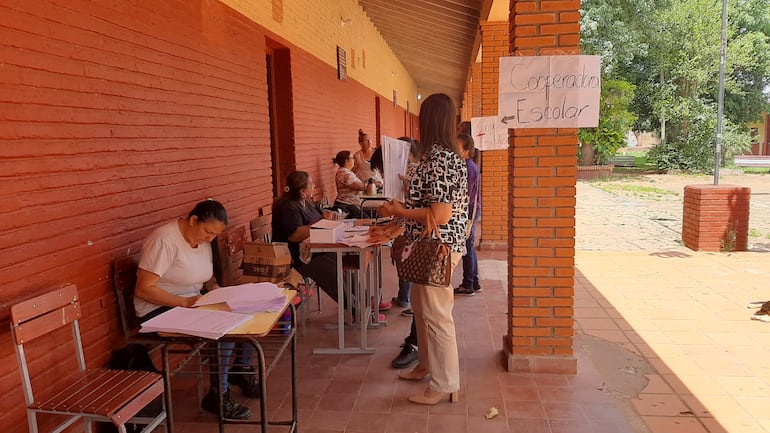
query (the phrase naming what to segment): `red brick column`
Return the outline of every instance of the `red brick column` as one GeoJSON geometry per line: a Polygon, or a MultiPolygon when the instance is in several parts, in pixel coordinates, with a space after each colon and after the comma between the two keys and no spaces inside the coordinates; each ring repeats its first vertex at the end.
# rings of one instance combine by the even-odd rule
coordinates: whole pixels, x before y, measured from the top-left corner
{"type": "MultiPolygon", "coordinates": [[[[508,237],[509,217],[507,211],[508,195],[508,157],[509,149],[504,150],[489,150],[481,153],[481,166],[483,174],[481,178],[482,209],[481,236],[480,246],[486,249],[505,249],[508,237]]],[[[482,48],[481,77],[481,112],[478,116],[496,116],[498,112],[499,72],[499,57],[508,55],[509,51],[508,28],[510,23],[503,21],[496,21],[492,22],[482,21],[481,26],[482,48]]]]}
{"type": "MultiPolygon", "coordinates": [[[[509,235],[510,330],[504,341],[509,371],[532,372],[576,373],[576,360],[573,355],[574,284],[576,164],[577,142],[576,129],[509,129],[509,141],[512,150],[509,154],[510,171],[508,181],[512,194],[508,204],[510,220],[509,235]]],[[[510,49],[513,54],[522,56],[579,54],[579,0],[558,1],[548,0],[512,0],[510,14],[510,49]]]]}
{"type": "Polygon", "coordinates": [[[747,245],[749,220],[750,188],[733,185],[706,185],[687,185],[684,189],[682,240],[687,247],[694,250],[717,251],[746,251],[747,245]]]}
{"type": "Polygon", "coordinates": [[[481,110],[482,104],[482,96],[481,92],[482,76],[481,63],[474,63],[469,69],[469,76],[467,81],[463,98],[463,103],[461,115],[461,119],[464,121],[470,121],[472,117],[480,117],[482,112],[481,110]]]}

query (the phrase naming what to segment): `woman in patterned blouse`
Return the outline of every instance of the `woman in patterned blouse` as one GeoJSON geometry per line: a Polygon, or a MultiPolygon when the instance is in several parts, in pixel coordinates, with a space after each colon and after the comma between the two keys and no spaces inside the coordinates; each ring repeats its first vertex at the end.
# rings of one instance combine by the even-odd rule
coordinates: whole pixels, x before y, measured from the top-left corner
{"type": "MultiPolygon", "coordinates": [[[[419,117],[421,138],[419,152],[419,164],[408,183],[405,203],[389,202],[380,208],[380,215],[403,217],[406,221],[406,235],[409,240],[415,240],[423,231],[428,212],[432,212],[438,225],[441,240],[450,247],[452,270],[456,267],[465,251],[465,229],[467,222],[467,166],[456,144],[456,109],[451,99],[446,94],[433,94],[422,103],[419,117]]],[[[424,393],[409,397],[411,403],[434,405],[447,398],[452,402],[458,401],[459,381],[459,358],[453,316],[454,294],[451,285],[441,287],[413,284],[411,298],[420,346],[418,364],[413,370],[399,374],[400,379],[418,381],[430,376],[430,383],[424,393]]]]}
{"type": "Polygon", "coordinates": [[[337,190],[337,196],[334,203],[334,207],[341,209],[348,213],[349,218],[361,218],[360,198],[360,194],[365,188],[364,183],[354,174],[352,170],[354,166],[354,158],[349,151],[340,151],[332,161],[339,166],[335,176],[335,182],[337,190]]]}

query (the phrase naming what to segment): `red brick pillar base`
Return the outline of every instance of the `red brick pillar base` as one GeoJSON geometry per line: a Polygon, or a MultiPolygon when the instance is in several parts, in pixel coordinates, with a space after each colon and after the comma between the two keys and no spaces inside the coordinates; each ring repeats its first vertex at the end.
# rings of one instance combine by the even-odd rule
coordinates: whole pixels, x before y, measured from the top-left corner
{"type": "Polygon", "coordinates": [[[682,238],[684,245],[693,250],[716,251],[745,251],[747,247],[750,195],[750,188],[733,185],[706,185],[685,185],[684,194],[682,238]]]}

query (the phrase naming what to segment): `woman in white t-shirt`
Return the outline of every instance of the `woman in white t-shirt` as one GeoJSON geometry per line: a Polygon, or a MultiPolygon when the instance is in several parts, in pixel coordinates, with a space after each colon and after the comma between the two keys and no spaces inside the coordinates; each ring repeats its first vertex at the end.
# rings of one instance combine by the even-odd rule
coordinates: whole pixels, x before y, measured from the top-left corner
{"type": "MultiPolygon", "coordinates": [[[[212,199],[198,203],[186,218],[180,218],[155,229],[143,242],[137,277],[134,302],[136,313],[142,322],[174,307],[191,307],[200,296],[202,289],[213,290],[219,287],[213,275],[213,265],[211,241],[227,227],[227,214],[222,204],[212,199]]],[[[248,419],[251,415],[250,409],[234,401],[230,396],[229,383],[239,386],[247,397],[259,397],[260,388],[252,364],[253,349],[248,344],[238,348],[238,356],[229,372],[238,374],[230,375],[228,384],[228,373],[211,376],[211,389],[202,402],[203,409],[219,414],[219,396],[215,387],[220,383],[225,418],[248,419]]],[[[221,363],[229,366],[235,343],[221,343],[221,363]]]]}

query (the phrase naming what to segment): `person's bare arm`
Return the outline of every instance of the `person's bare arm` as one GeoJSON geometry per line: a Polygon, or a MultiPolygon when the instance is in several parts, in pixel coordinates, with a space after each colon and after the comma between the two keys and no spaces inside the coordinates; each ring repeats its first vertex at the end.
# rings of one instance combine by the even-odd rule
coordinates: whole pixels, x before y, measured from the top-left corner
{"type": "Polygon", "coordinates": [[[172,294],[157,286],[160,276],[146,270],[140,268],[138,271],[135,292],[135,296],[151,303],[164,306],[172,306],[191,307],[197,300],[201,296],[185,297],[172,294]]]}
{"type": "MultiPolygon", "coordinates": [[[[428,208],[421,208],[407,209],[399,202],[394,201],[383,204],[379,209],[380,215],[387,216],[396,216],[411,219],[425,225],[427,221],[428,208]]],[[[438,225],[446,224],[452,216],[452,205],[448,203],[431,203],[430,208],[433,213],[435,220],[438,225]]]]}

